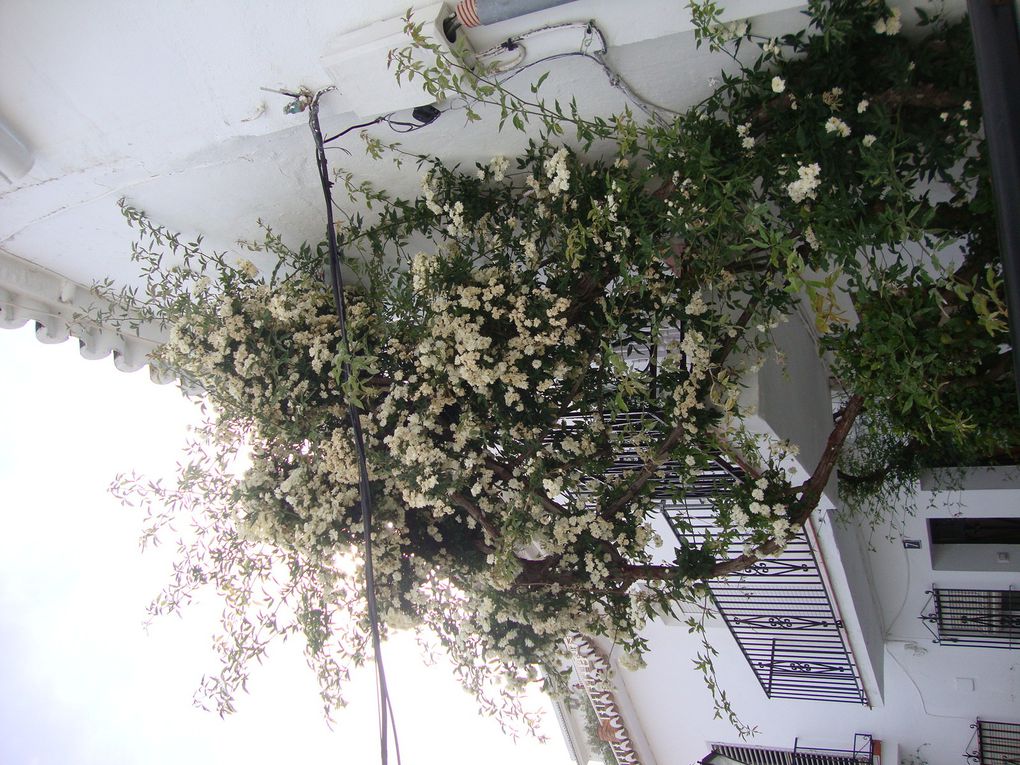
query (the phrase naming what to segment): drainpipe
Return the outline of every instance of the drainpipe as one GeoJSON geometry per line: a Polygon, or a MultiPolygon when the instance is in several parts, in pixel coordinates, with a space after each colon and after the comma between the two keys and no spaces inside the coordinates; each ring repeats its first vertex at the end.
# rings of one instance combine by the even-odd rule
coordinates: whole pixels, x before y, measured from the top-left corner
{"type": "Polygon", "coordinates": [[[1020,402],[1020,83],[1020,41],[1016,11],[1013,0],[968,0],[967,4],[974,43],[976,63],[981,94],[985,135],[988,142],[994,195],[997,212],[999,247],[1003,268],[1011,332],[1014,374],[1018,397],[1020,402]]]}
{"type": "Polygon", "coordinates": [[[464,27],[474,27],[491,24],[528,14],[567,3],[572,0],[461,0],[456,7],[456,17],[464,27]]]}

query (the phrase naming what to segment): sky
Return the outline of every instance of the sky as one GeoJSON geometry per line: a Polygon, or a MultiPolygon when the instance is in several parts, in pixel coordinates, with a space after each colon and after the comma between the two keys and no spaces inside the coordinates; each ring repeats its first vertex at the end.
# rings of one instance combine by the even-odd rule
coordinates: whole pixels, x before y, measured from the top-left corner
{"type": "MultiPolygon", "coordinates": [[[[218,610],[211,601],[143,628],[146,605],[168,578],[173,551],[139,552],[140,513],[121,506],[107,491],[117,472],[134,470],[150,476],[171,476],[195,410],[173,387],[151,384],[146,370],[131,375],[116,371],[111,360],[87,361],[79,357],[76,340],[49,347],[36,341],[30,325],[18,330],[0,330],[0,761],[6,765],[132,765],[313,762],[352,765],[379,762],[374,685],[370,671],[354,676],[347,708],[338,712],[333,731],[324,723],[313,673],[306,668],[297,643],[282,644],[253,675],[248,694],[237,701],[238,712],[225,719],[192,707],[191,700],[203,674],[217,669],[210,643],[218,610]]],[[[409,635],[386,645],[384,655],[405,764],[565,765],[571,761],[550,709],[543,724],[550,743],[543,745],[531,739],[514,744],[492,720],[479,717],[474,700],[457,685],[447,666],[425,667],[409,635]]]]}

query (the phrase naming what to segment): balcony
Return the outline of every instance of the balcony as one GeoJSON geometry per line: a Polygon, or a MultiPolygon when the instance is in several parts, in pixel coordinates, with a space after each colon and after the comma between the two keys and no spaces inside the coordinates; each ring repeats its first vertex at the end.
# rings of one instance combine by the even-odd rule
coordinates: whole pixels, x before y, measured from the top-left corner
{"type": "MultiPolygon", "coordinates": [[[[760,561],[741,575],[707,582],[716,607],[731,632],[767,697],[850,703],[867,705],[869,701],[845,634],[845,628],[810,538],[804,534],[790,542],[780,557],[760,561]]],[[[684,502],[671,502],[663,492],[663,512],[675,535],[697,544],[714,530],[712,497],[726,491],[728,483],[740,472],[720,459],[717,470],[704,473],[694,487],[689,487],[684,502]]],[[[742,541],[730,546],[729,555],[734,557],[742,553],[742,541]]]]}
{"type": "MultiPolygon", "coordinates": [[[[804,534],[789,543],[781,557],[759,561],[742,574],[706,582],[718,611],[729,628],[767,697],[869,705],[869,701],[847,638],[844,624],[811,541],[804,534]]],[[[733,482],[743,476],[740,468],[719,457],[714,467],[702,472],[692,484],[681,485],[679,466],[665,462],[652,484],[652,492],[676,537],[700,545],[714,531],[712,498],[728,492],[733,482]]],[[[660,423],[653,415],[635,412],[617,416],[609,425],[626,443],[628,435],[655,430],[660,423]]],[[[636,447],[620,449],[606,475],[625,474],[641,468],[644,463],[636,447]]],[[[743,540],[736,540],[727,551],[727,556],[736,557],[743,553],[743,540]]]]}
{"type": "Polygon", "coordinates": [[[743,745],[711,744],[712,752],[701,760],[701,765],[730,765],[735,762],[741,765],[874,765],[881,743],[873,740],[871,734],[855,734],[853,749],[836,749],[804,747],[796,739],[793,749],[778,749],[743,745]]]}
{"type": "Polygon", "coordinates": [[[933,587],[929,592],[930,598],[924,612],[920,617],[937,643],[949,646],[998,648],[1013,649],[1020,648],[1020,590],[978,590],[948,589],[933,587]]]}
{"type": "Polygon", "coordinates": [[[977,750],[968,752],[966,756],[969,761],[979,765],[1017,765],[1020,761],[1020,724],[1016,723],[996,722],[979,720],[972,727],[976,728],[977,750]]]}

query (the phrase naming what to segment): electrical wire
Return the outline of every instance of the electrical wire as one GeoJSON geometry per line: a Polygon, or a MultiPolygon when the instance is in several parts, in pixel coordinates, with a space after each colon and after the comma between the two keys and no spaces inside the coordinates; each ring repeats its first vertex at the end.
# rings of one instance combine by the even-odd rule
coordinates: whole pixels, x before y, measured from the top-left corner
{"type": "MultiPolygon", "coordinates": [[[[358,463],[360,505],[362,513],[366,594],[372,646],[375,660],[381,760],[382,765],[388,765],[388,733],[392,726],[397,763],[401,761],[398,737],[384,671],[372,555],[372,502],[364,440],[361,424],[361,408],[352,401],[347,401],[348,411],[358,463]]],[[[346,385],[351,378],[350,350],[340,253],[334,224],[332,193],[324,142],[319,122],[318,109],[320,97],[335,88],[331,87],[316,92],[308,104],[309,124],[315,143],[317,164],[326,206],[327,232],[330,272],[330,279],[343,347],[346,352],[341,368],[342,381],[346,385]]]]}
{"type": "Polygon", "coordinates": [[[508,73],[507,77],[496,77],[501,84],[506,82],[534,66],[569,57],[582,57],[593,61],[599,65],[606,75],[610,84],[650,117],[658,121],[663,121],[662,113],[678,117],[680,112],[650,101],[637,93],[634,89],[607,61],[608,45],[606,35],[593,20],[586,22],[567,22],[539,27],[509,38],[499,45],[476,54],[476,58],[481,59],[490,58],[500,53],[523,49],[522,41],[540,34],[574,28],[584,29],[585,33],[580,50],[549,55],[527,63],[520,63],[526,58],[527,52],[512,64],[504,68],[497,67],[496,74],[508,73]],[[598,38],[598,49],[590,51],[593,36],[598,38]]]}
{"type": "MultiPolygon", "coordinates": [[[[355,130],[360,129],[367,128],[377,124],[384,123],[393,131],[399,133],[409,133],[419,130],[432,124],[435,120],[428,122],[406,122],[392,119],[394,112],[390,112],[367,122],[351,125],[347,127],[335,134],[323,140],[323,144],[328,144],[346,135],[355,130]]],[[[443,110],[437,110],[441,114],[443,110]]]]}
{"type": "Polygon", "coordinates": [[[886,652],[900,668],[913,687],[918,696],[920,705],[925,715],[932,717],[946,719],[964,720],[973,719],[971,715],[949,715],[936,713],[929,711],[925,703],[924,695],[919,686],[912,676],[907,670],[904,664],[898,659],[893,651],[887,650],[886,652]]]}
{"type": "Polygon", "coordinates": [[[384,121],[390,115],[384,115],[376,118],[370,121],[358,124],[352,125],[322,141],[324,145],[338,139],[355,130],[361,128],[366,128],[384,121]]]}
{"type": "MultiPolygon", "coordinates": [[[[521,49],[520,56],[498,73],[509,73],[499,82],[506,82],[534,66],[569,57],[578,56],[595,61],[608,76],[610,84],[653,118],[661,120],[660,111],[673,114],[677,112],[642,99],[604,59],[607,48],[605,34],[592,22],[582,24],[571,22],[530,30],[478,56],[490,57],[502,51],[521,49]],[[581,50],[547,56],[525,64],[527,52],[521,41],[535,35],[554,30],[584,26],[586,36],[581,50]],[[592,33],[599,37],[600,50],[592,53],[587,50],[592,33]]],[[[333,202],[326,155],[326,145],[356,130],[384,123],[393,131],[401,133],[414,132],[432,123],[410,123],[392,119],[392,112],[363,123],[352,125],[327,138],[323,138],[318,113],[320,96],[335,89],[331,87],[319,91],[309,98],[305,93],[298,94],[282,91],[273,91],[294,97],[297,112],[308,106],[309,124],[315,143],[317,164],[326,207],[327,233],[331,285],[341,336],[346,358],[341,365],[341,375],[344,385],[351,379],[350,355],[340,251],[333,216],[333,202]]],[[[362,513],[367,607],[376,670],[378,715],[381,764],[387,765],[389,756],[388,735],[392,727],[397,764],[401,762],[399,743],[383,662],[374,576],[371,533],[372,507],[360,407],[352,402],[347,402],[359,472],[359,494],[362,513]]]]}

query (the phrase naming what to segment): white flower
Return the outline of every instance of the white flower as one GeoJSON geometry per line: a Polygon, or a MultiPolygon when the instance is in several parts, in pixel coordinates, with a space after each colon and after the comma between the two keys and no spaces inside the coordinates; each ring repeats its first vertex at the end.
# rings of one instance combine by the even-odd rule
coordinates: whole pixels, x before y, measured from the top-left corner
{"type": "Polygon", "coordinates": [[[708,305],[703,300],[700,288],[692,294],[691,299],[685,309],[685,311],[688,315],[697,316],[704,314],[708,309],[708,305]]]}
{"type": "Polygon", "coordinates": [[[544,170],[547,177],[551,179],[548,185],[548,192],[554,197],[568,190],[569,186],[570,172],[566,164],[567,152],[566,147],[562,147],[550,157],[544,161],[544,170]]]}
{"type": "Polygon", "coordinates": [[[784,92],[786,88],[786,84],[784,80],[778,76],[774,76],[771,82],[771,85],[773,92],[778,93],[784,92]]]}
{"type": "Polygon", "coordinates": [[[820,185],[820,181],[818,177],[820,173],[820,167],[816,162],[809,165],[802,165],[798,167],[798,179],[787,186],[787,192],[790,197],[795,203],[799,203],[807,198],[814,199],[816,196],[816,189],[820,185]]]}
{"type": "Polygon", "coordinates": [[[831,133],[835,132],[841,137],[848,137],[851,133],[850,127],[842,120],[836,117],[830,117],[825,124],[825,128],[826,132],[831,133]]]}
{"type": "Polygon", "coordinates": [[[816,236],[811,226],[808,226],[804,232],[804,238],[811,249],[817,251],[819,248],[819,244],[816,236]]]}
{"type": "Polygon", "coordinates": [[[901,12],[899,8],[893,8],[889,17],[883,18],[876,21],[873,26],[875,33],[882,34],[893,36],[899,33],[902,25],[901,20],[901,12]]]}
{"type": "Polygon", "coordinates": [[[624,669],[630,671],[638,671],[646,666],[646,662],[640,654],[624,651],[619,659],[619,665],[624,669]]]}
{"type": "Polygon", "coordinates": [[[547,495],[552,498],[558,496],[562,489],[562,478],[552,479],[547,478],[543,480],[543,487],[547,495]]]}
{"type": "Polygon", "coordinates": [[[259,272],[257,266],[251,261],[243,258],[238,261],[237,268],[243,275],[249,278],[255,278],[259,272]]]}
{"type": "Polygon", "coordinates": [[[857,113],[864,113],[869,107],[870,103],[868,99],[862,99],[859,103],[857,107],[857,113]]]}
{"type": "Polygon", "coordinates": [[[742,139],[742,147],[745,149],[750,149],[754,147],[755,143],[755,139],[749,136],[742,139]]]}
{"type": "Polygon", "coordinates": [[[493,176],[493,180],[496,182],[500,182],[504,180],[506,171],[509,166],[509,161],[503,155],[498,155],[493,157],[489,164],[489,169],[493,176]]]}
{"type": "Polygon", "coordinates": [[[843,93],[843,88],[836,86],[822,94],[822,99],[824,103],[832,109],[837,109],[841,107],[841,97],[843,93]]]}
{"type": "Polygon", "coordinates": [[[966,100],[962,105],[962,109],[965,111],[968,111],[972,109],[972,103],[970,100],[966,100]]]}
{"type": "Polygon", "coordinates": [[[862,145],[867,148],[873,145],[877,139],[875,135],[871,134],[866,134],[862,140],[862,145]]]}

